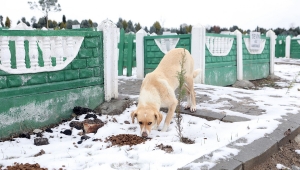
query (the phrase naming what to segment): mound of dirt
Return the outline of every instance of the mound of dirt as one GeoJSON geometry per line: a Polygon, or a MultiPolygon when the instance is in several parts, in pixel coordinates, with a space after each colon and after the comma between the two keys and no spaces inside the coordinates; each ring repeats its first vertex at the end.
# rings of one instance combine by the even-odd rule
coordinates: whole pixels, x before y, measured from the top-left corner
{"type": "Polygon", "coordinates": [[[136,135],[128,134],[120,134],[115,136],[113,135],[111,136],[106,138],[105,141],[106,142],[111,142],[112,146],[117,145],[117,146],[130,145],[130,146],[135,145],[142,143],[144,143],[147,139],[136,135]]]}
{"type": "Polygon", "coordinates": [[[277,169],[276,166],[277,164],[281,164],[287,167],[292,169],[293,165],[294,166],[300,167],[300,154],[296,153],[295,150],[300,150],[300,145],[295,142],[295,140],[293,140],[288,143],[282,146],[278,152],[274,154],[268,159],[263,163],[253,168],[259,170],[273,169],[277,169]]]}
{"type": "Polygon", "coordinates": [[[22,164],[16,163],[15,162],[13,166],[7,166],[7,169],[3,169],[6,170],[49,170],[46,168],[41,168],[39,164],[38,163],[34,164],[24,163],[26,164],[20,163],[22,164]]]}

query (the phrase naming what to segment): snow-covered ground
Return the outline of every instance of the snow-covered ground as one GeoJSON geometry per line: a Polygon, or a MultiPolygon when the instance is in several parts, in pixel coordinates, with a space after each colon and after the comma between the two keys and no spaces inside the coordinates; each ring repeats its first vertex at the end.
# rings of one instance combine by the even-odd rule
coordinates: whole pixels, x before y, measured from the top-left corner
{"type": "MultiPolygon", "coordinates": [[[[32,135],[30,139],[22,138],[17,138],[13,141],[0,142],[0,165],[5,167],[11,165],[15,162],[22,163],[39,163],[42,167],[50,169],[59,169],[59,168],[75,170],[90,169],[130,169],[173,170],[181,167],[200,157],[213,151],[219,149],[218,154],[214,154],[213,160],[237,154],[239,150],[226,147],[226,145],[242,137],[248,140],[240,145],[246,145],[272,131],[280,124],[279,119],[288,113],[295,114],[300,114],[300,66],[292,65],[275,65],[275,75],[287,80],[276,84],[284,88],[279,89],[275,89],[271,87],[265,87],[259,90],[252,90],[240,89],[229,87],[219,87],[200,84],[195,84],[197,94],[204,94],[214,101],[220,98],[228,98],[235,101],[240,101],[245,97],[252,99],[253,103],[247,103],[247,105],[253,105],[257,106],[261,109],[265,110],[265,114],[254,116],[219,108],[230,105],[230,103],[225,101],[216,104],[208,101],[202,103],[198,103],[197,109],[205,109],[223,113],[227,115],[234,115],[250,119],[249,121],[228,123],[217,120],[212,121],[188,115],[183,115],[183,135],[195,141],[195,144],[186,144],[179,142],[176,131],[175,123],[171,124],[168,132],[152,131],[150,136],[152,139],[145,142],[146,143],[132,146],[117,146],[107,147],[111,144],[103,141],[111,135],[126,134],[140,134],[139,126],[137,123],[133,124],[125,124],[124,121],[131,121],[130,112],[136,109],[136,104],[127,109],[120,115],[114,116],[117,122],[109,121],[110,116],[97,116],[103,121],[109,122],[98,130],[97,134],[88,134],[91,138],[85,141],[81,144],[77,144],[81,137],[77,134],[82,131],[73,129],[70,137],[59,132],[66,129],[70,129],[68,121],[53,129],[53,133],[44,132],[43,136],[49,139],[50,144],[41,146],[35,146],[34,141],[35,135],[32,135]],[[173,152],[167,153],[156,146],[161,144],[169,145],[173,148],[173,152]],[[35,155],[44,149],[45,154],[35,157],[35,155]],[[102,139],[102,141],[93,141],[93,139],[102,139]]],[[[211,161],[208,166],[211,167],[215,164],[211,161]]],[[[135,79],[137,75],[133,75],[130,79],[135,79]]],[[[127,79],[123,75],[119,79],[127,79]]],[[[163,122],[159,127],[161,130],[163,122]]],[[[83,115],[79,120],[83,120],[83,115]]]]}

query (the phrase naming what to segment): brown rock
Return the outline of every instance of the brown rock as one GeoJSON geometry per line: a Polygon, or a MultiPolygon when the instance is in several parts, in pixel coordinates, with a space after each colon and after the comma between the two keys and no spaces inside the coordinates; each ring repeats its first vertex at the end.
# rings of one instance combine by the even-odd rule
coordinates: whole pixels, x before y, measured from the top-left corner
{"type": "Polygon", "coordinates": [[[83,129],[86,134],[89,133],[97,133],[97,130],[103,126],[104,126],[104,123],[99,119],[92,120],[86,119],[88,120],[83,121],[83,129]]]}

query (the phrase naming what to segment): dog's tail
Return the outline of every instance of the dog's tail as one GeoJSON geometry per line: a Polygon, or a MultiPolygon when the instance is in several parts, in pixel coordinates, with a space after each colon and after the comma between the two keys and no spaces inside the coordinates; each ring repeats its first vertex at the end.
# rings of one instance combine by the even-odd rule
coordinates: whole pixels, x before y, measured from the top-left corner
{"type": "Polygon", "coordinates": [[[197,76],[202,70],[200,68],[193,71],[193,78],[197,77],[197,76]]]}

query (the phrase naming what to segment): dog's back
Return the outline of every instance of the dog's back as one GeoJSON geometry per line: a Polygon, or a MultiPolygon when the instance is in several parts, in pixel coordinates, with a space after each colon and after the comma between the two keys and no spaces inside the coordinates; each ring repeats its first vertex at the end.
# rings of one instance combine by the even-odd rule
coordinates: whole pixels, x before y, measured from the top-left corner
{"type": "Polygon", "coordinates": [[[188,50],[187,50],[183,48],[176,48],[171,50],[162,58],[162,59],[156,69],[152,72],[157,78],[161,78],[167,80],[170,85],[174,85],[173,86],[174,91],[178,86],[178,77],[177,79],[178,74],[181,70],[181,63],[184,62],[183,68],[185,71],[187,76],[193,74],[194,70],[194,63],[193,58],[188,50]]]}

